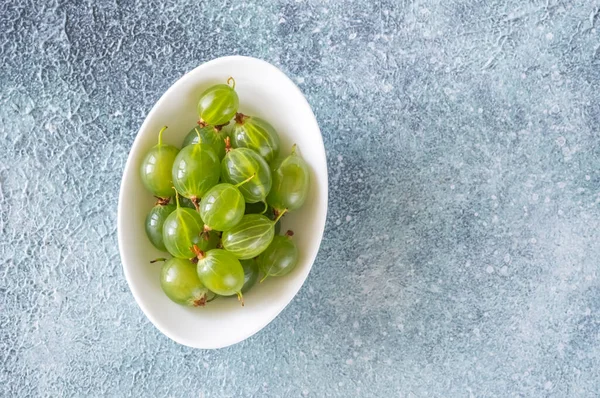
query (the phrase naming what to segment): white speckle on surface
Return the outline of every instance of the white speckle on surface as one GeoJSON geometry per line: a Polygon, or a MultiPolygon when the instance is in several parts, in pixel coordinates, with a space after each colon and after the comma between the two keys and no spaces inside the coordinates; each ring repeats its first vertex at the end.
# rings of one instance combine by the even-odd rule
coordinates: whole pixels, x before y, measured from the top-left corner
{"type": "Polygon", "coordinates": [[[504,276],[508,275],[508,267],[505,265],[500,268],[500,274],[504,276]]]}
{"type": "Polygon", "coordinates": [[[335,221],[335,225],[339,225],[343,222],[339,219],[338,219],[335,221]]]}
{"type": "Polygon", "coordinates": [[[494,267],[490,265],[490,266],[487,267],[486,270],[487,273],[490,274],[494,273],[494,267]]]}
{"type": "Polygon", "coordinates": [[[46,122],[44,126],[46,130],[47,130],[52,133],[55,133],[57,131],[57,127],[52,123],[48,121],[49,122],[46,122]]]}
{"type": "Polygon", "coordinates": [[[585,180],[589,181],[591,178],[591,176],[589,175],[585,175],[585,180]]]}
{"type": "Polygon", "coordinates": [[[305,78],[303,77],[298,77],[297,76],[296,81],[299,84],[303,84],[305,82],[305,78]]]}
{"type": "Polygon", "coordinates": [[[337,158],[338,162],[342,162],[343,161],[343,157],[342,155],[338,155],[337,158]]]}
{"type": "Polygon", "coordinates": [[[347,359],[345,363],[348,365],[352,365],[354,364],[354,360],[352,359],[347,359]]]}
{"type": "Polygon", "coordinates": [[[346,222],[350,222],[352,219],[353,218],[349,215],[347,215],[346,218],[346,222]]]}
{"type": "Polygon", "coordinates": [[[545,382],[544,387],[547,391],[548,390],[552,389],[553,385],[554,384],[550,381],[546,381],[548,382],[545,382]]]}
{"type": "Polygon", "coordinates": [[[359,327],[359,323],[358,321],[354,321],[352,326],[353,326],[354,329],[358,329],[359,327]]]}
{"type": "Polygon", "coordinates": [[[455,185],[453,184],[451,184],[450,187],[451,190],[454,190],[455,189],[455,185]]]}
{"type": "Polygon", "coordinates": [[[533,201],[538,201],[539,199],[539,195],[537,193],[533,193],[531,197],[533,201]]]}
{"type": "Polygon", "coordinates": [[[564,189],[566,186],[566,182],[562,181],[560,183],[559,181],[557,185],[560,189],[564,189]]]}
{"type": "Polygon", "coordinates": [[[566,139],[562,136],[561,136],[556,139],[557,146],[563,147],[566,143],[566,139]]]}
{"type": "Polygon", "coordinates": [[[551,32],[548,32],[545,37],[546,37],[547,40],[551,40],[555,37],[554,36],[551,32]]]}

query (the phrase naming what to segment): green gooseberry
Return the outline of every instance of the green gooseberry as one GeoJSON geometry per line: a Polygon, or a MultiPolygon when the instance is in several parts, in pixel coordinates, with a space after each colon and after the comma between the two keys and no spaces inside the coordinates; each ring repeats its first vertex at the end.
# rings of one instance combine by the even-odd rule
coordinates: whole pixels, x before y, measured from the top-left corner
{"type": "Polygon", "coordinates": [[[151,209],[146,218],[145,223],[145,231],[150,241],[158,250],[167,251],[163,241],[163,226],[166,219],[172,212],[176,210],[176,206],[172,204],[169,204],[169,199],[159,199],[156,205],[151,209]]]}
{"type": "Polygon", "coordinates": [[[265,215],[255,214],[244,215],[239,223],[231,229],[223,233],[221,240],[224,249],[230,252],[238,258],[243,260],[255,257],[265,250],[272,241],[274,234],[274,226],[286,211],[284,210],[278,216],[276,220],[270,220],[265,215]]]}
{"type": "MultiPolygon", "coordinates": [[[[223,181],[232,184],[239,184],[253,175],[256,175],[253,179],[239,188],[247,203],[264,202],[271,188],[271,172],[267,163],[259,154],[248,148],[236,148],[228,151],[221,163],[221,176],[223,181]]],[[[230,140],[226,139],[226,146],[230,140]]]]}
{"type": "Polygon", "coordinates": [[[259,154],[269,163],[278,156],[280,147],[280,139],[278,134],[271,124],[265,120],[258,117],[248,116],[241,113],[236,113],[235,121],[231,137],[233,148],[248,148],[253,150],[259,154]]]}
{"type": "Polygon", "coordinates": [[[198,114],[200,119],[199,124],[203,127],[208,125],[213,126],[218,126],[226,124],[234,117],[238,109],[239,103],[239,99],[235,89],[235,80],[231,77],[227,80],[227,84],[220,84],[212,86],[203,92],[200,97],[197,108],[198,114]]]}
{"type": "Polygon", "coordinates": [[[175,257],[188,259],[196,256],[193,248],[195,244],[202,250],[209,250],[216,247],[219,241],[219,235],[214,231],[205,231],[204,224],[199,213],[194,209],[180,207],[178,194],[176,194],[177,207],[166,219],[163,226],[163,238],[164,244],[168,252],[175,257]]]}
{"type": "Polygon", "coordinates": [[[284,159],[274,162],[272,166],[272,174],[273,182],[272,187],[267,197],[267,203],[277,211],[287,209],[291,211],[299,209],[304,203],[308,195],[310,180],[310,175],[307,163],[296,153],[296,145],[293,145],[291,154],[284,159]]]}
{"type": "Polygon", "coordinates": [[[162,134],[168,128],[165,125],[160,131],[158,137],[158,144],[151,148],[142,161],[140,167],[140,174],[142,182],[146,189],[156,196],[162,198],[168,198],[172,193],[172,179],[171,172],[174,161],[179,151],[179,149],[171,145],[163,144],[162,139],[162,134]]]}
{"type": "Polygon", "coordinates": [[[257,261],[258,265],[264,276],[261,282],[271,276],[282,276],[286,275],[296,267],[299,259],[299,251],[295,243],[291,238],[293,235],[292,231],[288,231],[284,236],[275,236],[269,246],[258,256],[257,261]]]}
{"type": "Polygon", "coordinates": [[[220,249],[214,249],[206,252],[200,250],[196,250],[196,254],[198,259],[197,266],[197,274],[203,284],[210,290],[218,295],[227,296],[236,294],[243,305],[242,290],[245,280],[244,270],[238,259],[226,250],[220,249]]]}
{"type": "Polygon", "coordinates": [[[215,186],[208,191],[204,196],[200,204],[199,209],[200,214],[207,228],[219,231],[226,231],[234,227],[242,218],[244,214],[245,206],[244,198],[238,188],[252,179],[254,175],[236,185],[226,183],[222,183],[215,186]]]}
{"type": "MultiPolygon", "coordinates": [[[[185,147],[179,153],[175,159],[172,170],[172,181],[177,191],[181,193],[184,197],[188,198],[197,206],[199,200],[204,194],[204,193],[217,184],[220,176],[219,164],[219,160],[211,146],[207,145],[200,141],[199,143],[185,147]]],[[[199,132],[196,133],[200,136],[199,132]]]]}
{"type": "Polygon", "coordinates": [[[196,265],[191,261],[187,259],[171,258],[163,264],[160,275],[160,281],[161,287],[164,292],[171,300],[180,305],[196,307],[203,306],[214,297],[214,293],[210,292],[202,283],[197,274],[196,265]]]}

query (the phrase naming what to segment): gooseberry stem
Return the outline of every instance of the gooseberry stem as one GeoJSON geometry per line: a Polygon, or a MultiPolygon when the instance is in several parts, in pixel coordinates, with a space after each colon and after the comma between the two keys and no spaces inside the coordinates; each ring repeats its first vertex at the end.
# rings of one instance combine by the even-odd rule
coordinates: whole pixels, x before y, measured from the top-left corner
{"type": "Polygon", "coordinates": [[[203,294],[201,298],[197,299],[196,298],[193,302],[193,306],[195,307],[199,307],[200,306],[204,307],[207,301],[206,300],[206,294],[203,294]]]}
{"type": "Polygon", "coordinates": [[[156,205],[165,206],[169,204],[170,202],[170,198],[162,198],[157,196],[153,196],[157,199],[156,205]]]}
{"type": "Polygon", "coordinates": [[[259,214],[265,214],[268,209],[268,205],[266,201],[261,202],[264,204],[264,208],[262,212],[259,214]]]}
{"type": "Polygon", "coordinates": [[[201,144],[202,142],[202,140],[200,132],[198,129],[199,128],[195,128],[196,133],[198,137],[198,143],[201,144]]]}
{"type": "Polygon", "coordinates": [[[244,306],[244,300],[241,292],[237,292],[237,296],[239,301],[240,301],[242,306],[244,306]]]}
{"type": "Polygon", "coordinates": [[[295,233],[291,230],[288,230],[285,234],[286,237],[292,237],[294,234],[295,233]]]}
{"type": "Polygon", "coordinates": [[[241,182],[235,185],[235,188],[239,188],[242,185],[248,182],[256,176],[255,172],[253,175],[241,182]]]}
{"type": "Polygon", "coordinates": [[[192,202],[195,207],[196,211],[199,211],[199,205],[198,198],[196,196],[192,196],[189,198],[191,202],[192,202]]]}
{"type": "Polygon", "coordinates": [[[206,300],[206,303],[208,303],[215,300],[218,296],[216,295],[214,296],[210,300],[206,300]]]}
{"type": "Polygon", "coordinates": [[[201,233],[202,238],[206,241],[210,240],[209,239],[209,233],[212,229],[207,225],[205,224],[201,233]]]}
{"type": "Polygon", "coordinates": [[[199,248],[195,243],[192,247],[192,249],[196,255],[196,258],[200,260],[205,258],[205,253],[201,250],[199,248]]]}
{"type": "Polygon", "coordinates": [[[176,188],[175,187],[171,187],[175,190],[176,196],[176,208],[179,209],[180,207],[179,199],[178,194],[178,192],[176,188]]]}
{"type": "Polygon", "coordinates": [[[267,274],[258,282],[261,283],[268,278],[269,275],[267,274]]]}
{"type": "Polygon", "coordinates": [[[293,144],[291,151],[291,155],[295,155],[296,153],[297,144],[293,144]]]}
{"type": "Polygon", "coordinates": [[[227,80],[227,84],[231,86],[232,89],[235,89],[235,80],[234,78],[230,76],[227,80]]]}
{"type": "Polygon", "coordinates": [[[150,261],[150,263],[155,263],[161,261],[167,261],[167,259],[165,258],[157,258],[155,259],[150,261]]]}
{"type": "Polygon", "coordinates": [[[238,124],[242,125],[249,116],[245,115],[242,113],[236,113],[235,118],[235,122],[238,124]]]}
{"type": "Polygon", "coordinates": [[[287,208],[285,209],[279,213],[273,223],[274,226],[280,219],[288,210],[287,208]]]}
{"type": "Polygon", "coordinates": [[[230,138],[228,135],[225,139],[225,149],[226,153],[229,153],[231,150],[231,143],[230,138]]]}
{"type": "Polygon", "coordinates": [[[158,141],[158,145],[159,147],[162,146],[162,135],[164,131],[169,127],[166,126],[162,127],[162,128],[159,133],[158,141]]]}
{"type": "Polygon", "coordinates": [[[217,133],[221,132],[222,128],[228,125],[230,123],[229,121],[223,124],[214,126],[213,128],[216,133],[217,133]]]}

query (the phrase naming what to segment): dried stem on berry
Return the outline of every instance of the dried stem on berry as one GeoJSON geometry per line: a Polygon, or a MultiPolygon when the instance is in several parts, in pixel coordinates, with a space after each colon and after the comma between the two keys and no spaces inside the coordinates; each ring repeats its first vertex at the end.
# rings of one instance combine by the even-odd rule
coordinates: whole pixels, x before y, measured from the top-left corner
{"type": "Polygon", "coordinates": [[[156,205],[164,206],[169,204],[171,199],[169,198],[162,198],[157,196],[153,196],[157,199],[156,205]]]}
{"type": "Polygon", "coordinates": [[[199,261],[200,260],[205,258],[205,253],[201,250],[200,250],[198,246],[194,244],[192,247],[192,249],[196,255],[196,257],[199,261]]]}
{"type": "Polygon", "coordinates": [[[229,122],[223,124],[214,126],[213,128],[217,133],[221,131],[223,127],[227,126],[231,122],[227,121],[229,122]]]}
{"type": "Polygon", "coordinates": [[[193,306],[197,307],[201,306],[204,307],[206,303],[206,296],[205,294],[199,299],[197,299],[193,301],[193,306]]]}
{"type": "Polygon", "coordinates": [[[199,201],[197,197],[196,196],[192,196],[189,198],[191,202],[192,202],[195,207],[196,211],[199,211],[199,201]]]}
{"type": "Polygon", "coordinates": [[[241,113],[236,113],[235,118],[235,122],[238,124],[242,125],[249,116],[245,115],[241,113]]]}

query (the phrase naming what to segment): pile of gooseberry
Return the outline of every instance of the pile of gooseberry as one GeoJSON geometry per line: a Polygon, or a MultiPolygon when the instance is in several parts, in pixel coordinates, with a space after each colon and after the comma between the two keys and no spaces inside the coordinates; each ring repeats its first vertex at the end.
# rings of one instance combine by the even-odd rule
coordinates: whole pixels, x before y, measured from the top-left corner
{"type": "Polygon", "coordinates": [[[145,228],[149,240],[158,250],[169,253],[173,258],[159,258],[150,262],[164,261],[160,275],[160,283],[163,291],[173,302],[187,306],[201,306],[221,296],[237,296],[243,306],[243,294],[252,288],[258,280],[286,275],[298,264],[299,253],[291,230],[280,236],[280,219],[288,212],[299,209],[305,202],[309,188],[309,172],[307,164],[299,155],[294,144],[289,155],[280,158],[280,138],[273,126],[262,118],[238,113],[239,102],[234,79],[230,77],[225,84],[214,85],[201,94],[197,108],[199,120],[184,139],[181,149],[164,143],[162,139],[166,126],[158,132],[158,144],[151,148],[142,161],[140,169],[142,184],[158,200],[146,217],[145,228]],[[233,127],[228,133],[222,128],[231,123],[233,127]]]}

